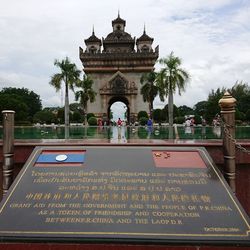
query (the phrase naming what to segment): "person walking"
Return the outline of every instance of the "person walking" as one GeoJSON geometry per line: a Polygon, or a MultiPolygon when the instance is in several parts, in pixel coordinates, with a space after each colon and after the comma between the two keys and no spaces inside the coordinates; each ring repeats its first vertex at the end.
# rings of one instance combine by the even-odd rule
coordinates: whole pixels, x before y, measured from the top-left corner
{"type": "Polygon", "coordinates": [[[122,120],[119,118],[117,122],[117,126],[121,126],[122,124],[122,120]]]}

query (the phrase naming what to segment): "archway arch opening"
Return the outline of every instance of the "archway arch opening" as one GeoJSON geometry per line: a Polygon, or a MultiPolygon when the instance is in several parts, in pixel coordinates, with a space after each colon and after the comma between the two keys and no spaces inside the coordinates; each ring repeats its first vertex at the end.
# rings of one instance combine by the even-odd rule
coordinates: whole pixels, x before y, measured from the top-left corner
{"type": "Polygon", "coordinates": [[[129,124],[130,111],[128,99],[124,97],[114,97],[110,99],[108,107],[108,117],[109,121],[116,122],[120,117],[120,119],[125,121],[127,125],[128,124],[129,124]]]}

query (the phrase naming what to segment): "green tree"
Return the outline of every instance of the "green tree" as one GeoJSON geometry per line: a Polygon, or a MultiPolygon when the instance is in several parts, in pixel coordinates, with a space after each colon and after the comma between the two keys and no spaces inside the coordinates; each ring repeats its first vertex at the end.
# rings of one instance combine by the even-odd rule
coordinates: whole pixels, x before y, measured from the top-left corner
{"type": "Polygon", "coordinates": [[[8,109],[16,111],[15,112],[15,120],[18,121],[28,121],[32,122],[32,119],[35,113],[41,110],[42,108],[40,97],[40,96],[35,93],[36,92],[31,91],[26,88],[14,88],[11,87],[7,88],[3,88],[0,92],[0,111],[8,109]]]}
{"type": "Polygon", "coordinates": [[[195,124],[197,125],[198,124],[202,124],[202,120],[201,116],[200,116],[196,114],[194,117],[195,124]]]}
{"type": "Polygon", "coordinates": [[[84,116],[84,124],[86,124],[86,116],[88,101],[91,103],[95,101],[96,92],[92,89],[93,81],[89,76],[85,75],[84,74],[83,78],[84,79],[77,82],[77,87],[81,88],[81,90],[77,91],[75,94],[76,101],[80,100],[80,104],[82,105],[82,108],[84,116]]]}
{"type": "Polygon", "coordinates": [[[246,120],[246,116],[245,113],[241,112],[237,107],[235,110],[235,119],[239,124],[246,120]]]}
{"type": "Polygon", "coordinates": [[[185,115],[192,115],[194,113],[193,109],[185,105],[181,105],[183,106],[179,106],[178,109],[179,116],[185,117],[185,115]]]}
{"type": "Polygon", "coordinates": [[[160,87],[161,91],[160,96],[162,100],[163,96],[168,97],[168,113],[169,123],[170,129],[169,138],[173,138],[173,107],[174,103],[173,96],[177,89],[178,89],[179,96],[185,89],[186,84],[190,77],[187,71],[186,71],[180,67],[181,63],[181,59],[178,57],[174,56],[174,52],[171,52],[169,56],[166,58],[162,58],[158,61],[165,67],[163,68],[162,68],[158,74],[157,78],[158,86],[160,87]]]}
{"type": "Polygon", "coordinates": [[[242,80],[241,82],[237,81],[234,85],[230,91],[229,89],[229,91],[233,97],[237,100],[237,109],[241,112],[245,113],[246,115],[247,110],[250,109],[250,88],[246,82],[245,84],[242,80]]]}
{"type": "Polygon", "coordinates": [[[174,118],[175,123],[179,124],[183,124],[185,121],[185,117],[183,116],[178,116],[174,118]]]}
{"type": "Polygon", "coordinates": [[[2,111],[5,110],[14,110],[15,112],[15,122],[20,122],[27,121],[28,119],[28,106],[17,97],[19,96],[14,95],[0,94],[0,110],[1,114],[0,116],[0,120],[2,120],[2,111]]]}
{"type": "Polygon", "coordinates": [[[212,90],[209,94],[206,106],[205,119],[210,123],[211,123],[214,117],[218,114],[220,114],[219,100],[221,99],[224,94],[226,90],[224,87],[222,88],[217,88],[217,90],[212,90]]]}
{"type": "MultiPolygon", "coordinates": [[[[51,78],[50,85],[51,85],[58,91],[62,88],[63,83],[64,84],[65,90],[65,105],[64,109],[65,117],[65,127],[68,128],[69,126],[69,89],[74,90],[75,85],[79,80],[80,75],[81,71],[77,69],[76,65],[73,62],[72,64],[67,56],[66,58],[61,61],[57,60],[55,60],[54,65],[58,67],[60,69],[60,73],[58,73],[54,74],[51,78]]],[[[68,129],[64,130],[67,131],[67,130],[68,129]]]]}
{"type": "MultiPolygon", "coordinates": [[[[168,121],[168,106],[170,105],[166,104],[162,110],[162,116],[166,116],[161,118],[163,119],[162,120],[168,121]]],[[[178,117],[180,116],[178,107],[174,104],[173,107],[173,118],[178,117]]]]}
{"type": "Polygon", "coordinates": [[[142,85],[140,92],[142,94],[143,100],[144,102],[148,102],[149,106],[150,118],[153,118],[152,114],[153,110],[153,102],[159,91],[159,87],[156,85],[156,81],[157,73],[153,71],[152,71],[148,73],[145,73],[141,76],[140,81],[142,85]]]}
{"type": "Polygon", "coordinates": [[[73,122],[78,122],[76,123],[82,122],[82,117],[80,112],[76,110],[76,111],[73,112],[72,117],[73,122]]]}
{"type": "Polygon", "coordinates": [[[250,109],[248,109],[246,113],[246,119],[249,123],[250,119],[250,109]]]}
{"type": "Polygon", "coordinates": [[[197,115],[204,117],[206,113],[207,107],[207,101],[201,101],[197,103],[194,105],[194,114],[197,115]]]}
{"type": "Polygon", "coordinates": [[[35,123],[39,122],[40,123],[44,123],[48,124],[54,122],[55,120],[55,114],[53,114],[50,110],[45,108],[41,111],[39,111],[35,114],[33,118],[33,122],[35,123]]]}
{"type": "Polygon", "coordinates": [[[65,115],[64,108],[59,108],[57,112],[57,119],[59,124],[63,124],[63,122],[65,119],[65,115]]]}
{"type": "Polygon", "coordinates": [[[73,112],[81,110],[81,108],[82,108],[80,104],[76,102],[77,103],[72,103],[69,105],[70,111],[74,111],[73,112]]]}
{"type": "MultiPolygon", "coordinates": [[[[201,116],[207,120],[207,122],[211,123],[214,117],[218,114],[220,114],[220,108],[218,104],[219,101],[222,97],[226,91],[226,87],[222,87],[211,91],[208,96],[207,101],[201,101],[194,105],[194,114],[200,116],[201,116]]],[[[250,108],[250,89],[247,83],[245,83],[237,81],[233,86],[232,88],[228,90],[233,97],[236,98],[237,102],[235,117],[238,120],[243,120],[247,119],[246,113],[250,108]]]]}
{"type": "Polygon", "coordinates": [[[163,109],[162,107],[161,114],[161,121],[166,122],[168,121],[168,113],[167,104],[163,109]]]}
{"type": "Polygon", "coordinates": [[[29,120],[31,122],[34,115],[34,114],[42,109],[42,106],[40,96],[36,94],[36,93],[25,88],[13,88],[9,87],[11,88],[3,88],[0,92],[0,97],[1,101],[0,108],[1,110],[8,109],[14,110],[16,112],[15,117],[16,121],[25,121],[29,120]]]}
{"type": "Polygon", "coordinates": [[[159,122],[163,121],[162,120],[162,110],[160,109],[156,109],[154,110],[153,111],[153,117],[154,121],[159,122]]]}

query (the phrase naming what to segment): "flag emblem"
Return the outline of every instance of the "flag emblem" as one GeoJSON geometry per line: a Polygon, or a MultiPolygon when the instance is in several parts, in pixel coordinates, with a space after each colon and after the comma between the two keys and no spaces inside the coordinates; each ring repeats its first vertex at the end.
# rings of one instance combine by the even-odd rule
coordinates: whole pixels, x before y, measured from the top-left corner
{"type": "Polygon", "coordinates": [[[154,161],[156,167],[163,168],[206,168],[206,165],[200,154],[198,150],[196,151],[165,151],[167,150],[159,151],[153,150],[152,153],[154,161]]]}
{"type": "Polygon", "coordinates": [[[34,166],[39,167],[58,167],[69,166],[67,167],[74,166],[81,166],[84,164],[86,151],[84,150],[45,150],[41,152],[36,161],[34,166]]]}

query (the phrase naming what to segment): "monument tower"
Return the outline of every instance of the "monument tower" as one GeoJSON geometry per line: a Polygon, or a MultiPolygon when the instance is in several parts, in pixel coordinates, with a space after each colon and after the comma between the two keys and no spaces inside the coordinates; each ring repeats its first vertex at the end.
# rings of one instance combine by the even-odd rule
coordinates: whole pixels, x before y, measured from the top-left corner
{"type": "Polygon", "coordinates": [[[85,40],[86,49],[79,48],[80,60],[82,61],[83,71],[91,77],[94,82],[93,88],[97,94],[95,103],[89,103],[87,113],[94,113],[96,116],[105,120],[109,120],[110,110],[111,105],[118,101],[123,102],[127,107],[127,117],[128,121],[135,120],[138,112],[142,110],[149,112],[148,106],[143,100],[140,90],[141,87],[140,80],[142,74],[153,70],[159,53],[159,49],[158,45],[153,51],[152,44],[154,39],[150,37],[146,34],[145,27],[142,35],[137,39],[126,32],[125,31],[126,21],[122,19],[118,12],[118,17],[112,21],[112,25],[113,31],[106,36],[106,38],[99,39],[95,34],[94,29],[91,36],[85,40]]]}

